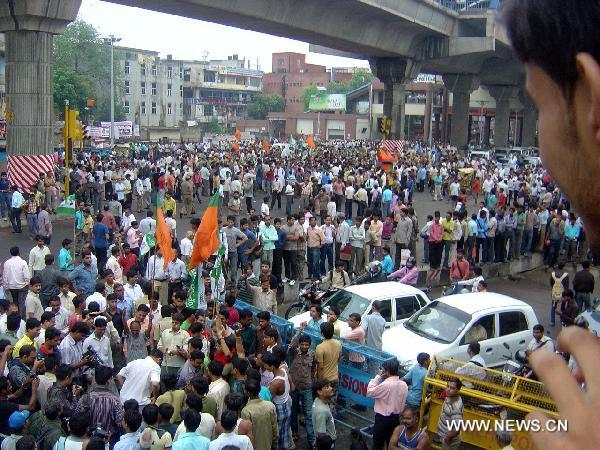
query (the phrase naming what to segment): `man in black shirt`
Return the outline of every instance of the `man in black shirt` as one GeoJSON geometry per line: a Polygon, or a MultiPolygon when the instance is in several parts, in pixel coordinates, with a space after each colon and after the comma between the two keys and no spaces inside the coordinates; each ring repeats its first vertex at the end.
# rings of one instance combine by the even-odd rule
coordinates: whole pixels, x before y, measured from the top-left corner
{"type": "Polygon", "coordinates": [[[10,435],[10,430],[8,424],[8,420],[11,414],[16,411],[22,411],[26,410],[30,411],[34,411],[37,403],[37,389],[39,385],[39,379],[32,374],[22,386],[14,392],[12,390],[12,386],[10,380],[5,376],[0,377],[0,433],[4,435],[10,435]],[[30,385],[32,393],[28,404],[23,405],[16,402],[15,400],[19,399],[30,385]]]}
{"type": "Polygon", "coordinates": [[[576,301],[580,311],[582,311],[592,306],[591,303],[591,295],[594,289],[595,283],[594,275],[590,271],[590,262],[586,260],[582,262],[582,269],[576,273],[573,279],[573,289],[575,292],[576,301]]]}

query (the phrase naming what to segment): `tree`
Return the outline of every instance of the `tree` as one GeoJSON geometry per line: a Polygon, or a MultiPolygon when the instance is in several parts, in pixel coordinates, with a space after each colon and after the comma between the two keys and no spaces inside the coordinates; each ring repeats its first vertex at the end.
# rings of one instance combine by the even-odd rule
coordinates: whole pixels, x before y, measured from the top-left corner
{"type": "MultiPolygon", "coordinates": [[[[351,91],[372,82],[373,76],[369,70],[364,68],[356,68],[350,80],[339,82],[329,82],[328,84],[326,93],[331,94],[346,94],[351,91]]],[[[320,93],[316,86],[310,85],[305,89],[302,97],[306,110],[308,110],[311,96],[316,95],[320,93]]]]}
{"type": "Polygon", "coordinates": [[[308,110],[311,97],[314,95],[316,95],[320,92],[316,86],[312,85],[311,85],[304,89],[302,98],[305,108],[305,110],[308,110]]]}
{"type": "MultiPolygon", "coordinates": [[[[54,60],[53,77],[54,99],[54,108],[56,112],[62,115],[65,100],[69,100],[70,108],[80,110],[80,117],[83,118],[88,99],[95,99],[95,105],[92,114],[96,120],[110,120],[110,47],[105,44],[98,31],[91,25],[81,20],[77,20],[68,26],[63,34],[55,37],[53,52],[54,60]]],[[[120,121],[123,117],[123,106],[119,100],[124,89],[123,70],[118,57],[118,52],[114,52],[115,107],[115,119],[120,121]]]]}
{"type": "Polygon", "coordinates": [[[248,116],[254,119],[260,120],[264,120],[269,112],[282,112],[285,108],[285,101],[282,96],[275,94],[259,94],[254,97],[253,102],[248,105],[247,110],[248,116]]]}
{"type": "Polygon", "coordinates": [[[217,117],[213,117],[208,124],[207,131],[207,132],[212,133],[222,133],[224,132],[224,128],[219,124],[218,119],[217,117]]]}

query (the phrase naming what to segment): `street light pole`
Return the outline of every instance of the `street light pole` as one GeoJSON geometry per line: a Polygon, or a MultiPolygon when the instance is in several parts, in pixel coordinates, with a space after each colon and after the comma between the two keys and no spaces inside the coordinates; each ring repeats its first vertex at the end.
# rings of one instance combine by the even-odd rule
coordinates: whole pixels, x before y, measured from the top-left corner
{"type": "Polygon", "coordinates": [[[117,38],[113,35],[111,35],[107,38],[105,38],[105,43],[110,44],[110,124],[110,137],[111,147],[114,147],[115,142],[114,123],[114,107],[115,109],[114,100],[114,43],[119,42],[122,38],[117,38]]]}

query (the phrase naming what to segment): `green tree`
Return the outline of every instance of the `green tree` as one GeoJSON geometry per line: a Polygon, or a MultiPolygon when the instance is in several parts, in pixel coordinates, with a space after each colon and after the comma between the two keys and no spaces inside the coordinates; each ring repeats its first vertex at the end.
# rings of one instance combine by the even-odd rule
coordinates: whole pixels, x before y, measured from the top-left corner
{"type": "Polygon", "coordinates": [[[305,110],[308,110],[311,97],[314,95],[316,95],[320,92],[315,85],[311,85],[306,88],[305,89],[303,93],[302,98],[305,108],[305,110]]]}
{"type": "MultiPolygon", "coordinates": [[[[68,26],[63,34],[55,37],[53,53],[54,59],[53,77],[54,97],[54,110],[62,116],[64,108],[64,101],[69,100],[71,109],[79,109],[81,118],[87,117],[85,110],[88,99],[94,99],[95,103],[91,115],[97,121],[105,121],[110,119],[110,48],[103,40],[99,33],[92,25],[81,20],[78,20],[68,26]]],[[[124,90],[123,71],[117,51],[114,56],[115,102],[115,120],[120,120],[124,117],[123,106],[119,100],[124,90]]]]}
{"type": "Polygon", "coordinates": [[[275,94],[258,94],[248,106],[247,110],[248,116],[253,119],[262,120],[266,119],[268,112],[280,112],[285,110],[285,101],[282,96],[275,94]]]}
{"type": "Polygon", "coordinates": [[[218,119],[217,117],[213,117],[208,124],[207,128],[207,132],[212,133],[222,133],[224,132],[224,128],[219,124],[218,119]]]}

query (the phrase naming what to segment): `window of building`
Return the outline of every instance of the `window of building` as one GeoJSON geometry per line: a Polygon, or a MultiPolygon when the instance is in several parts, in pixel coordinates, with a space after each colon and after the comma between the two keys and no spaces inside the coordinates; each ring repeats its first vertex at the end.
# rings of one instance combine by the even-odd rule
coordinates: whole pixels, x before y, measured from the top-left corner
{"type": "Polygon", "coordinates": [[[124,72],[125,74],[129,74],[130,72],[130,63],[129,61],[125,61],[124,64],[125,64],[124,68],[124,72]]]}
{"type": "Polygon", "coordinates": [[[204,116],[212,116],[213,114],[213,106],[211,105],[203,105],[203,110],[204,116]]]}
{"type": "Polygon", "coordinates": [[[124,101],[124,112],[127,114],[131,113],[130,112],[130,105],[129,101],[124,101]]]}
{"type": "Polygon", "coordinates": [[[157,83],[155,82],[153,82],[151,86],[151,94],[152,96],[156,96],[157,94],[157,83]]]}
{"type": "Polygon", "coordinates": [[[167,71],[167,78],[172,79],[173,77],[173,68],[172,66],[168,66],[167,71]]]}
{"type": "Polygon", "coordinates": [[[168,84],[167,87],[167,96],[170,97],[172,96],[172,84],[168,84]]]}
{"type": "Polygon", "coordinates": [[[146,67],[145,63],[140,65],[140,72],[142,76],[146,76],[146,67]]]}
{"type": "Polygon", "coordinates": [[[191,79],[191,69],[187,68],[185,70],[184,68],[184,73],[183,80],[189,82],[191,79]]]}
{"type": "Polygon", "coordinates": [[[130,94],[130,82],[127,80],[125,80],[125,94],[128,95],[130,94]]]}
{"type": "Polygon", "coordinates": [[[215,82],[216,80],[216,72],[212,71],[207,71],[206,69],[204,72],[204,82],[215,82]]]}
{"type": "Polygon", "coordinates": [[[151,107],[151,112],[154,116],[157,112],[157,106],[156,102],[152,102],[151,107]]]}
{"type": "Polygon", "coordinates": [[[146,104],[143,100],[143,102],[141,102],[140,111],[141,114],[144,115],[146,114],[146,104]]]}
{"type": "Polygon", "coordinates": [[[183,103],[180,103],[179,106],[179,113],[182,114],[183,110],[183,103]]]}
{"type": "Polygon", "coordinates": [[[172,105],[173,104],[169,103],[167,105],[167,115],[172,115],[172,105]]]}
{"type": "Polygon", "coordinates": [[[141,82],[140,86],[141,88],[141,95],[146,95],[146,84],[145,82],[141,82]]]}
{"type": "Polygon", "coordinates": [[[183,97],[183,85],[180,85],[180,96],[183,97]]]}
{"type": "Polygon", "coordinates": [[[156,64],[153,64],[152,67],[152,76],[157,76],[158,74],[158,72],[156,64]]]}
{"type": "Polygon", "coordinates": [[[179,69],[179,78],[182,79],[183,77],[183,66],[180,66],[179,69]]]}
{"type": "Polygon", "coordinates": [[[279,66],[283,66],[285,62],[284,59],[278,59],[277,61],[277,65],[279,66]]]}

